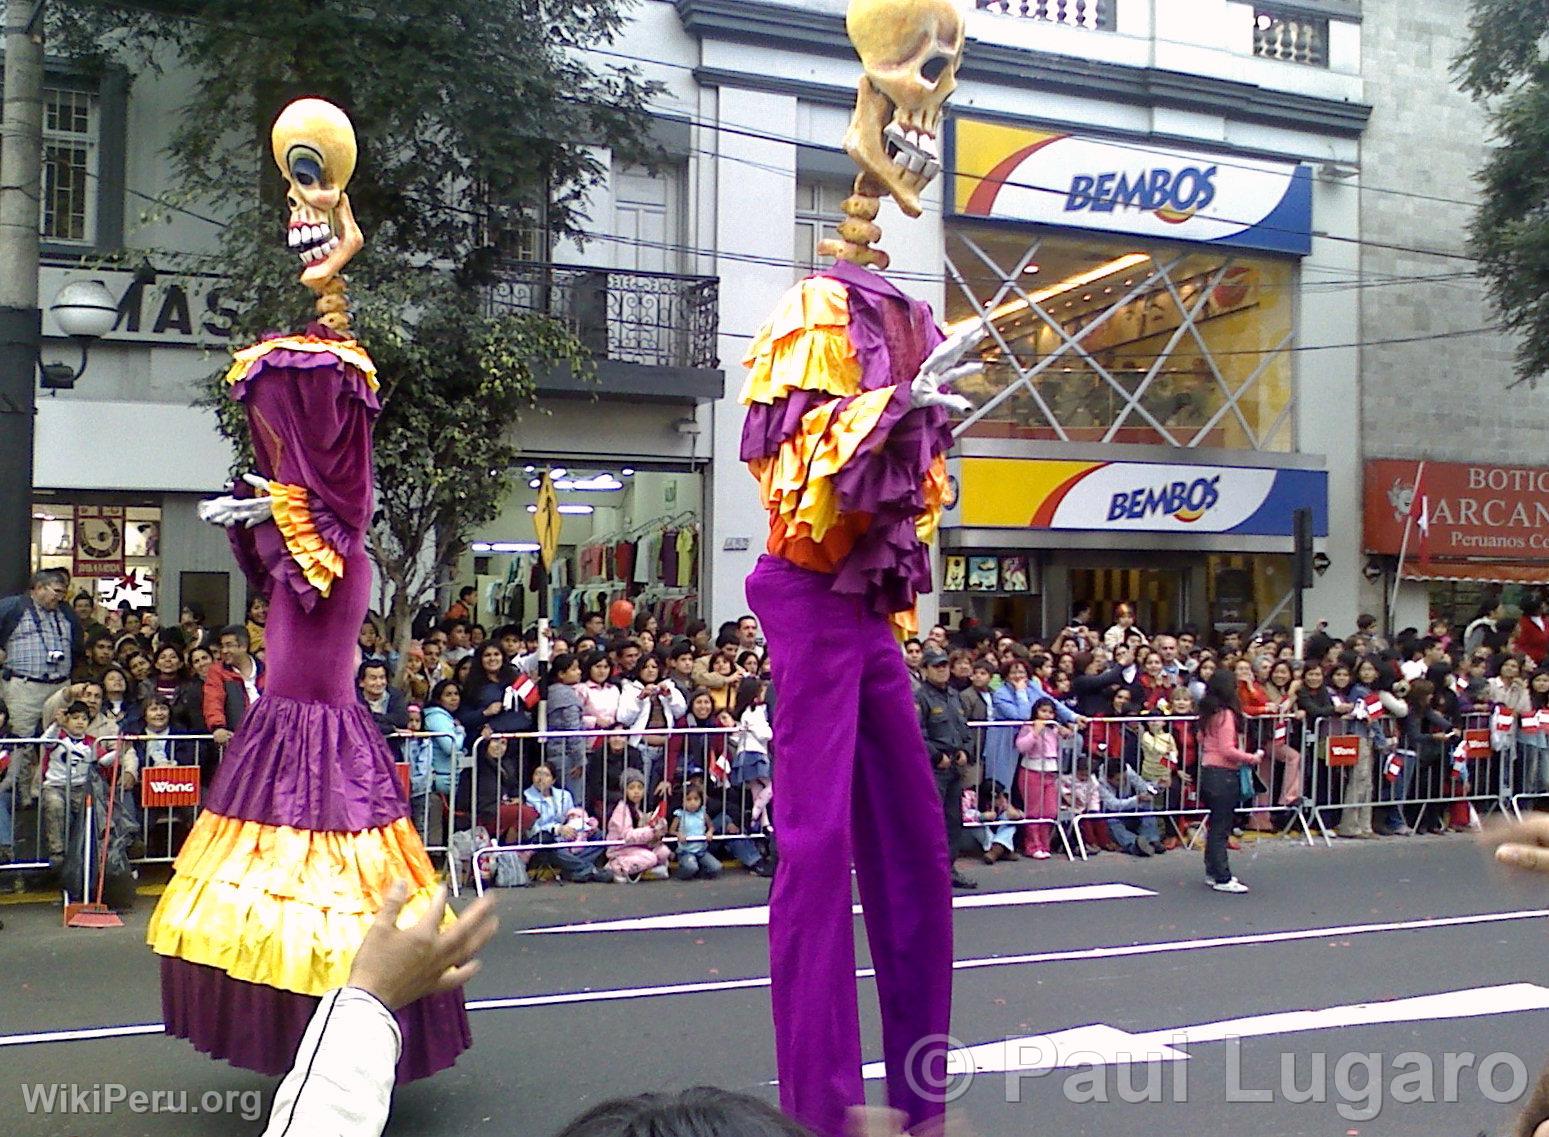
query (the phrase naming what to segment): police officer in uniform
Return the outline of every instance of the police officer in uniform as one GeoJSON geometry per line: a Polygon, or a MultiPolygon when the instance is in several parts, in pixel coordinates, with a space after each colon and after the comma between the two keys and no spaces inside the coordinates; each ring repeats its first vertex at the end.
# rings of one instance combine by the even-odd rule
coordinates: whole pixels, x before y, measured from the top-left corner
{"type": "Polygon", "coordinates": [[[961,800],[964,773],[974,741],[959,698],[949,687],[949,656],[933,645],[926,648],[922,660],[924,680],[916,690],[916,705],[927,750],[932,761],[939,793],[942,797],[949,854],[953,860],[952,883],[956,889],[974,889],[978,884],[957,871],[955,859],[962,830],[961,800]]]}

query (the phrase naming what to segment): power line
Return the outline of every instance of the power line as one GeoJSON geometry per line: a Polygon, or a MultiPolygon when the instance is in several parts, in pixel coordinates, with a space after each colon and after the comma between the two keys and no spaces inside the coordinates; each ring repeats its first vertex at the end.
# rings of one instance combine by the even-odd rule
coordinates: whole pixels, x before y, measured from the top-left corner
{"type": "MultiPolygon", "coordinates": [[[[1478,203],[1392,187],[1371,186],[1363,182],[1356,187],[1359,192],[1385,194],[1470,208],[1478,203]]],[[[600,48],[588,48],[586,53],[693,73],[700,69],[697,65],[632,55],[600,48]]],[[[1157,155],[1168,153],[1168,149],[1160,144],[1149,144],[1135,140],[1110,138],[1105,136],[1101,139],[1105,144],[1146,154],[1157,155]]],[[[1156,37],[1136,36],[1130,33],[1102,32],[1105,37],[1125,38],[1143,42],[1199,48],[1201,44],[1156,37]]],[[[1212,159],[1222,166],[1250,170],[1255,168],[1212,155],[1212,159]]],[[[813,143],[798,140],[787,140],[803,146],[813,143]]],[[[684,117],[674,110],[674,117],[684,117]]]]}

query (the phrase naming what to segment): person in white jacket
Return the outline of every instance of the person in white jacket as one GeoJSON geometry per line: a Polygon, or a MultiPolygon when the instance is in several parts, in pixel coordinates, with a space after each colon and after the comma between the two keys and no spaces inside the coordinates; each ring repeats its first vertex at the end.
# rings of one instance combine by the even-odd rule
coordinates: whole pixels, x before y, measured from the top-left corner
{"type": "Polygon", "coordinates": [[[648,787],[657,786],[665,770],[665,758],[669,729],[687,713],[687,700],[679,687],[665,677],[662,657],[652,654],[642,657],[631,675],[624,679],[617,714],[617,726],[629,730],[628,742],[639,754],[641,767],[648,787]]]}
{"type": "Polygon", "coordinates": [[[396,925],[409,891],[401,880],[393,885],[354,959],[347,986],[324,995],[303,1037],[292,1068],[277,1089],[265,1137],[379,1137],[386,1125],[402,1038],[393,1012],[433,993],[451,991],[464,985],[481,968],[476,956],[499,929],[491,897],[473,903],[449,930],[439,931],[446,904],[445,889],[440,891],[421,920],[405,929],[396,925]]]}

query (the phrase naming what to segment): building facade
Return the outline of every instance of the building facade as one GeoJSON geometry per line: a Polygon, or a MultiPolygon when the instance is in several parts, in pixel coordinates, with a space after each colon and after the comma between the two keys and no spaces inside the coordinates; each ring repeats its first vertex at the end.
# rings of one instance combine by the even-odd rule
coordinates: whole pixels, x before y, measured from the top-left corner
{"type": "MultiPolygon", "coordinates": [[[[945,137],[946,169],[914,221],[887,205],[880,220],[895,279],[954,326],[988,311],[994,329],[952,460],[960,498],[943,525],[937,591],[921,615],[969,613],[1032,633],[1058,630],[1079,601],[1105,619],[1121,599],[1139,603],[1141,626],[1250,627],[1289,620],[1292,513],[1310,508],[1327,567],[1306,599],[1308,617],[1342,628],[1390,600],[1397,557],[1362,527],[1372,494],[1366,459],[1472,462],[1524,452],[1545,411],[1533,391],[1484,400],[1458,396],[1460,373],[1506,385],[1510,344],[1486,337],[1386,343],[1491,320],[1464,260],[1458,207],[1483,150],[1481,119],[1445,74],[1466,8],[1318,0],[1257,4],[1228,0],[978,0],[968,11],[968,46],[945,137]],[[1415,163],[1416,137],[1447,136],[1415,163]]],[[[491,300],[566,318],[597,353],[598,385],[547,375],[540,410],[512,427],[525,450],[504,514],[482,532],[458,576],[478,581],[489,616],[538,614],[528,566],[538,476],[550,469],[560,484],[570,571],[561,618],[630,588],[616,560],[583,550],[649,549],[659,568],[650,599],[719,620],[736,617],[767,526],[739,455],[741,359],[782,292],[813,268],[855,174],[841,147],[860,70],[843,31],[844,0],[646,0],[602,62],[631,61],[664,90],[654,109],[664,162],[649,170],[615,166],[587,206],[594,227],[580,246],[536,240],[524,259],[510,262],[491,300]],[[662,538],[692,530],[691,571],[666,573],[662,538]]],[[[110,275],[126,311],[77,388],[40,400],[38,556],[74,556],[62,526],[76,506],[123,506],[126,531],[155,520],[157,555],[125,562],[158,572],[157,601],[168,616],[187,597],[242,599],[221,538],[196,522],[193,503],[222,484],[230,459],[191,393],[224,351],[218,267],[208,263],[215,220],[147,206],[167,189],[157,141],[184,94],[176,72],[87,91],[85,204],[55,211],[68,223],[44,260],[43,303],[86,255],[128,248],[124,271],[110,275]],[[115,445],[80,447],[111,423],[115,445]]],[[[1403,623],[1432,603],[1432,584],[1409,583],[1397,594],[1403,623]]],[[[80,122],[62,110],[51,131],[80,122]]]]}
{"type": "MultiPolygon", "coordinates": [[[[1139,602],[1142,625],[1242,626],[1289,619],[1291,524],[1295,507],[1312,508],[1322,549],[1344,571],[1321,576],[1308,608],[1342,624],[1356,616],[1360,513],[1357,318],[1351,290],[1359,275],[1359,200],[1353,181],[1365,119],[1359,20],[1350,6],[1118,0],[1083,4],[979,3],[969,15],[967,54],[949,115],[945,174],[915,222],[886,207],[880,221],[895,280],[932,303],[950,328],[989,310],[994,326],[986,373],[954,454],[960,504],[944,520],[938,606],[1034,632],[1058,630],[1075,602],[1091,602],[1101,620],[1123,599],[1139,602]]],[[[857,65],[843,34],[843,4],[679,0],[671,9],[694,42],[702,201],[711,202],[699,242],[722,257],[722,357],[731,363],[811,256],[813,234],[835,219],[854,172],[838,149],[853,104],[857,65]]],[[[712,408],[711,602],[718,615],[734,614],[764,528],[735,451],[742,412],[729,398],[712,408]]]]}
{"type": "Polygon", "coordinates": [[[1373,612],[1393,608],[1395,627],[1422,626],[1432,615],[1466,623],[1481,602],[1500,594],[1513,605],[1532,587],[1549,584],[1549,550],[1540,534],[1549,518],[1549,475],[1541,443],[1549,423],[1549,391],[1514,382],[1512,338],[1489,330],[1497,321],[1466,249],[1466,222],[1477,198],[1477,177],[1491,146],[1485,112],[1456,87],[1449,70],[1467,38],[1469,5],[1463,0],[1417,6],[1394,0],[1364,0],[1363,67],[1372,115],[1362,142],[1361,232],[1364,240],[1361,310],[1362,432],[1366,510],[1363,550],[1367,555],[1364,605],[1373,612]],[[1405,522],[1417,480],[1428,507],[1429,537],[1405,522]]]}

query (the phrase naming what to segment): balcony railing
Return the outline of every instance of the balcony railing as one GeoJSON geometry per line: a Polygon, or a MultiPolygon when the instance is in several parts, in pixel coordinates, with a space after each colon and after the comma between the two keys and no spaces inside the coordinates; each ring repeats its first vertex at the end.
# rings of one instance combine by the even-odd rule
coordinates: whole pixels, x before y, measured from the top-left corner
{"type": "Polygon", "coordinates": [[[541,312],[565,323],[596,358],[648,366],[705,369],[718,369],[718,278],[520,261],[505,261],[497,268],[497,281],[488,288],[486,302],[491,312],[515,310],[541,312]]]}
{"type": "Polygon", "coordinates": [[[1060,25],[1098,30],[1113,30],[1115,25],[1115,11],[1117,0],[976,0],[976,7],[980,10],[998,14],[1060,25]]]}
{"type": "Polygon", "coordinates": [[[1263,5],[1254,8],[1253,56],[1319,67],[1328,67],[1328,47],[1329,19],[1263,5]]]}

